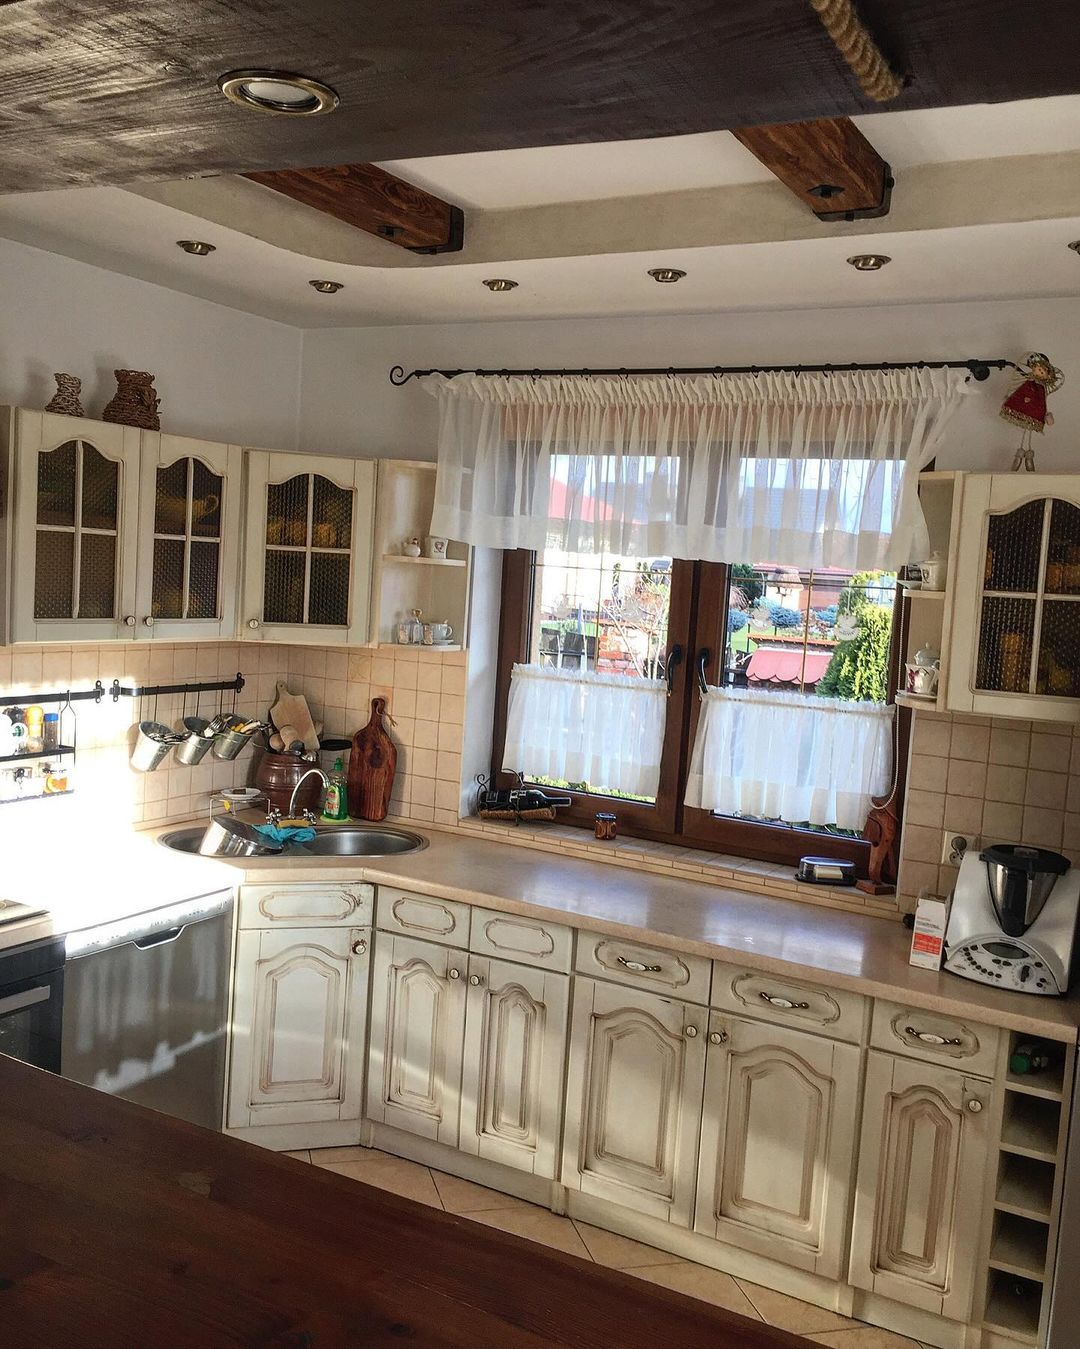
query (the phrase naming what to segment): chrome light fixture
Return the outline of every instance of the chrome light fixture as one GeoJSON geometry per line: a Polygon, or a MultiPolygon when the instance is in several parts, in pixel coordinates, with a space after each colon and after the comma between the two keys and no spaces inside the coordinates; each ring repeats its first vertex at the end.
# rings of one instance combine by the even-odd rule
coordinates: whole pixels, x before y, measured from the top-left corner
{"type": "Polygon", "coordinates": [[[858,254],[847,258],[847,263],[860,272],[876,271],[881,269],[892,260],[890,256],[878,254],[858,254]]]}
{"type": "Polygon", "coordinates": [[[309,281],[309,285],[321,294],[332,295],[343,289],[344,283],[330,280],[320,279],[314,279],[309,281]]]}
{"type": "Polygon", "coordinates": [[[686,272],[677,268],[667,267],[660,267],[649,269],[647,274],[656,282],[665,284],[677,282],[686,276],[686,272]]]}
{"type": "Polygon", "coordinates": [[[183,239],[176,241],[177,246],[190,255],[205,257],[216,250],[216,246],[207,242],[199,240],[183,239]]]}
{"type": "Polygon", "coordinates": [[[229,71],[217,81],[222,94],[237,105],[270,113],[297,116],[310,116],[332,111],[340,101],[336,92],[322,82],[303,76],[280,71],[257,69],[229,71]]]}
{"type": "Polygon", "coordinates": [[[1080,255],[1080,239],[1076,240],[1072,241],[1066,247],[1080,255]]]}
{"type": "Polygon", "coordinates": [[[507,292],[517,287],[519,283],[511,279],[503,278],[483,279],[482,284],[493,292],[498,293],[507,292]]]}

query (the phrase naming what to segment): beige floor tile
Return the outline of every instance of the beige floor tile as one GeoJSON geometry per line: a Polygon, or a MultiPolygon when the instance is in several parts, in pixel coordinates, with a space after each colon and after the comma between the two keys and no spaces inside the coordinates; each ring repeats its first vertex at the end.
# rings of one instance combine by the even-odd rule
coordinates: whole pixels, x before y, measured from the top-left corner
{"type": "Polygon", "coordinates": [[[571,1220],[535,1206],[530,1205],[523,1208],[476,1212],[469,1215],[470,1220],[482,1223],[581,1258],[587,1260],[591,1259],[588,1251],[571,1220]]]}
{"type": "Polygon", "coordinates": [[[310,1149],[310,1160],[317,1165],[357,1160],[373,1156],[389,1156],[390,1154],[381,1153],[376,1150],[357,1146],[342,1146],[342,1147],[310,1149]]]}
{"type": "Polygon", "coordinates": [[[300,1161],[307,1162],[311,1162],[311,1155],[309,1150],[301,1150],[297,1151],[289,1151],[281,1154],[300,1161]]]}
{"type": "Polygon", "coordinates": [[[367,1150],[360,1149],[368,1152],[366,1156],[352,1160],[315,1163],[321,1168],[425,1204],[441,1209],[442,1205],[439,1195],[428,1169],[410,1161],[367,1150]]]}
{"type": "Polygon", "coordinates": [[[880,1328],[869,1326],[859,1326],[858,1328],[832,1332],[810,1334],[806,1337],[813,1343],[832,1347],[832,1349],[920,1349],[917,1341],[880,1328]]]}
{"type": "Polygon", "coordinates": [[[595,1262],[611,1268],[627,1270],[637,1267],[653,1267],[668,1263],[681,1263],[679,1257],[617,1234],[595,1227],[574,1218],[574,1225],[595,1262]]]}
{"type": "Polygon", "coordinates": [[[443,1206],[447,1212],[467,1215],[483,1211],[515,1209],[533,1210],[538,1207],[518,1198],[482,1186],[450,1174],[432,1170],[431,1174],[440,1196],[443,1206]]]}
{"type": "Polygon", "coordinates": [[[861,1323],[779,1292],[755,1284],[738,1278],[738,1285],[751,1302],[762,1319],[772,1326],[805,1335],[813,1333],[858,1328],[863,1328],[861,1323]]]}
{"type": "Polygon", "coordinates": [[[636,1276],[756,1320],[762,1319],[733,1277],[714,1269],[680,1260],[677,1264],[632,1268],[628,1272],[636,1276]]]}

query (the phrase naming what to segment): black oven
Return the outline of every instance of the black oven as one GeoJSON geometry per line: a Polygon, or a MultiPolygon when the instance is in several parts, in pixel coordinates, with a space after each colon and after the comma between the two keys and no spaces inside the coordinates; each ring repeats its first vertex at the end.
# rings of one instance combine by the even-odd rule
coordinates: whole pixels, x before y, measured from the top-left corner
{"type": "Polygon", "coordinates": [[[0,1053],[58,1074],[61,1064],[62,1005],[65,940],[59,936],[0,951],[0,1053]]]}

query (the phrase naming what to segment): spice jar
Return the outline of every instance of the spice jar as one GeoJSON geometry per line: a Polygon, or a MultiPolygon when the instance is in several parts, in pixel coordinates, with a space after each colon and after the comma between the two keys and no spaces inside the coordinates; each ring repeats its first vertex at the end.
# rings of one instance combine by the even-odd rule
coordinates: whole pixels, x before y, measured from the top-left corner
{"type": "Polygon", "coordinates": [[[595,836],[597,840],[606,841],[614,841],[617,836],[617,817],[614,813],[606,812],[598,812],[595,817],[595,836]]]}

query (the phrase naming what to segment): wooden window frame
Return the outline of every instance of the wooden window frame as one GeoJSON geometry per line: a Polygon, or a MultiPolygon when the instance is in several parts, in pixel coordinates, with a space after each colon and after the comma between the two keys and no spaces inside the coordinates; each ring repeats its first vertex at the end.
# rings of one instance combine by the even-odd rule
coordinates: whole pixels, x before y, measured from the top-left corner
{"type": "MultiPolygon", "coordinates": [[[[669,633],[680,654],[672,670],[659,791],[653,807],[598,793],[568,792],[572,804],[559,815],[563,822],[592,829],[597,811],[610,810],[618,815],[620,833],[675,845],[794,866],[802,856],[819,855],[855,862],[859,876],[866,876],[870,847],[868,842],[763,822],[724,817],[686,806],[682,798],[702,705],[697,693],[700,674],[714,687],[719,680],[727,618],[730,569],[726,564],[674,561],[669,633]]],[[[512,665],[528,660],[535,574],[533,553],[527,550],[504,551],[493,736],[492,781],[505,788],[517,784],[513,775],[502,770],[512,665]]],[[[906,638],[907,614],[898,594],[894,607],[887,700],[894,701],[906,638]]],[[[897,816],[901,814],[911,718],[907,708],[896,707],[895,767],[897,816]]]]}

